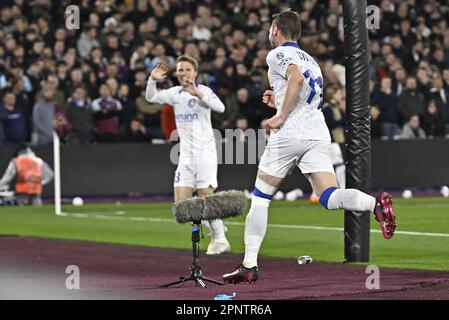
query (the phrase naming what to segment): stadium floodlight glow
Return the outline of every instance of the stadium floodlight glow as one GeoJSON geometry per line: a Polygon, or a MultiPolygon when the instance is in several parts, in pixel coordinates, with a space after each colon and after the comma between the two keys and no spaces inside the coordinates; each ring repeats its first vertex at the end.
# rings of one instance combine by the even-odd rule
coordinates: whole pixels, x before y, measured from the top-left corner
{"type": "Polygon", "coordinates": [[[248,200],[244,192],[236,190],[229,190],[220,192],[201,198],[195,197],[175,203],[172,208],[173,213],[177,222],[182,223],[192,222],[192,240],[193,262],[190,275],[185,277],[180,277],[180,280],[159,286],[165,288],[179,284],[183,284],[187,281],[194,281],[196,286],[206,287],[204,281],[220,285],[224,285],[224,283],[211,279],[207,278],[202,275],[201,268],[199,264],[199,246],[201,227],[201,221],[205,220],[209,221],[219,219],[238,216],[242,214],[246,209],[248,200]]]}

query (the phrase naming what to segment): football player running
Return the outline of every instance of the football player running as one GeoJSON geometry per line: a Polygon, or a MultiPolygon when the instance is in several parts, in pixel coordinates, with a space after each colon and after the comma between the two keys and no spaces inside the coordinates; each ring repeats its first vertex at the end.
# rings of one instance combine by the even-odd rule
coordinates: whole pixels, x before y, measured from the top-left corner
{"type": "Polygon", "coordinates": [[[269,33],[269,39],[274,48],[267,56],[269,82],[272,89],[264,92],[262,101],[269,106],[277,109],[277,114],[268,120],[267,124],[272,131],[260,162],[250,209],[246,218],[244,239],[245,245],[245,253],[243,261],[233,272],[223,275],[223,280],[230,283],[255,282],[259,276],[257,259],[260,247],[266,233],[268,217],[268,208],[273,195],[284,178],[296,165],[307,178],[322,205],[329,210],[343,209],[368,213],[372,212],[380,224],[383,235],[387,240],[393,236],[396,226],[392,206],[391,195],[384,192],[376,198],[355,189],[338,189],[334,170],[330,156],[331,139],[321,108],[323,92],[323,80],[320,67],[310,55],[301,49],[297,43],[300,36],[301,27],[299,15],[293,11],[287,10],[275,15],[269,33]]]}

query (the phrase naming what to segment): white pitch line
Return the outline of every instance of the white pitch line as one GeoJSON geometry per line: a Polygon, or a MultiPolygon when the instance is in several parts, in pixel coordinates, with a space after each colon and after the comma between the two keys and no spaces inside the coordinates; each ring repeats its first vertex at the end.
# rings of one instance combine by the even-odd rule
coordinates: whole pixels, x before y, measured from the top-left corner
{"type": "MultiPolygon", "coordinates": [[[[444,237],[449,237],[449,234],[441,233],[433,233],[421,232],[403,231],[396,231],[395,234],[411,235],[424,236],[444,237]]],[[[381,233],[381,231],[375,229],[374,232],[381,233]]],[[[372,233],[373,231],[373,230],[371,231],[372,233]]]]}
{"type": "Polygon", "coordinates": [[[126,211],[107,211],[109,212],[101,211],[89,211],[87,212],[61,212],[62,217],[63,216],[78,215],[98,215],[111,214],[122,215],[126,213],[126,211]]]}
{"type": "Polygon", "coordinates": [[[421,203],[423,204],[417,203],[413,203],[405,204],[407,203],[403,203],[401,204],[395,204],[394,207],[414,207],[418,206],[421,207],[445,207],[449,206],[449,203],[421,203]]]}
{"type": "MultiPolygon", "coordinates": [[[[91,217],[96,219],[105,220],[127,221],[144,222],[152,222],[173,223],[177,222],[173,219],[158,218],[138,217],[110,216],[102,214],[88,213],[70,213],[62,212],[60,216],[80,218],[87,218],[91,217]]],[[[320,226],[300,225],[272,224],[268,224],[269,229],[270,228],[299,229],[304,230],[329,231],[335,231],[342,232],[345,230],[340,227],[324,227],[320,226]]],[[[396,231],[395,234],[398,235],[423,236],[436,237],[449,237],[449,234],[443,233],[416,232],[412,231],[396,231]]],[[[225,225],[243,226],[246,224],[239,222],[227,221],[225,225]]],[[[381,233],[381,230],[370,230],[371,233],[381,233]]]]}

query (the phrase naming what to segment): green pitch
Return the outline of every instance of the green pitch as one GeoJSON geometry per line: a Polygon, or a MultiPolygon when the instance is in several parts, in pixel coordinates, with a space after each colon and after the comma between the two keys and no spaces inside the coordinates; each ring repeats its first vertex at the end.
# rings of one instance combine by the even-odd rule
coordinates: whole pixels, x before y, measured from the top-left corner
{"type": "MultiPolygon", "coordinates": [[[[53,206],[44,206],[39,208],[23,207],[0,207],[0,235],[13,235],[68,239],[73,239],[174,248],[191,249],[190,226],[177,224],[172,216],[170,203],[147,203],[149,204],[99,205],[86,205],[81,207],[63,206],[64,216],[55,216],[53,206]]],[[[394,202],[398,225],[397,234],[390,240],[383,239],[376,221],[371,217],[371,264],[388,267],[441,270],[449,271],[449,199],[439,198],[426,198],[424,199],[395,199],[394,202]]],[[[301,255],[311,255],[315,260],[331,262],[343,262],[343,211],[326,211],[320,206],[311,204],[307,201],[286,202],[282,201],[273,201],[270,210],[267,234],[261,250],[261,255],[296,258],[301,255]]],[[[234,253],[243,253],[244,216],[224,221],[229,231],[227,235],[234,253]]],[[[202,249],[206,248],[209,240],[206,234],[204,239],[201,243],[202,249]]]]}

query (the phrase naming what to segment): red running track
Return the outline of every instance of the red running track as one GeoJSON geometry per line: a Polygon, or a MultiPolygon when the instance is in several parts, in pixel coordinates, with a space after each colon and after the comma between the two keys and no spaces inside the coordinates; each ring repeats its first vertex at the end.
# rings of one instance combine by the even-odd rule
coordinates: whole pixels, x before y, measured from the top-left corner
{"type": "MultiPolygon", "coordinates": [[[[339,299],[449,299],[449,273],[442,272],[380,268],[380,290],[369,290],[364,286],[368,275],[364,266],[332,263],[314,263],[307,265],[298,265],[295,259],[279,258],[259,258],[260,277],[257,283],[219,286],[212,284],[205,289],[194,286],[193,282],[186,282],[182,287],[162,289],[157,286],[180,279],[178,278],[189,274],[192,261],[192,252],[188,250],[167,249],[139,246],[89,242],[85,241],[2,236],[0,242],[0,299],[135,299],[158,300],[212,300],[218,294],[230,295],[236,291],[236,300],[339,299]],[[80,272],[80,290],[67,290],[65,284],[68,276],[65,272],[68,265],[78,265],[80,272]]],[[[222,273],[231,272],[243,256],[231,254],[216,256],[207,256],[201,253],[200,262],[204,276],[220,280],[222,273]]]]}

